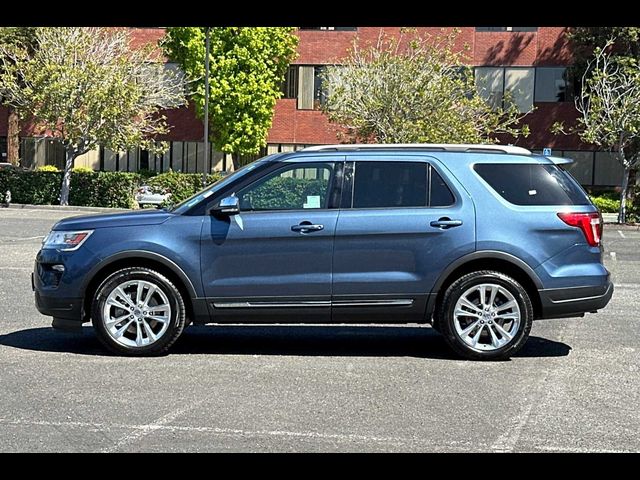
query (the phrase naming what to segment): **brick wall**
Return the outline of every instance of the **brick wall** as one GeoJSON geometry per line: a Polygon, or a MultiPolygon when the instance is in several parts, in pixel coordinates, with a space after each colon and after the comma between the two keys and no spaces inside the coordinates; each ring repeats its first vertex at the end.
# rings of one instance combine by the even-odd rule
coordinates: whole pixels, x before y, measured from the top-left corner
{"type": "MultiPolygon", "coordinates": [[[[562,66],[571,64],[571,50],[565,35],[566,27],[540,27],[537,32],[476,32],[474,27],[425,27],[414,29],[420,35],[446,35],[455,28],[459,30],[455,45],[459,52],[468,47],[468,64],[474,65],[515,66],[562,66]]],[[[325,31],[299,31],[299,55],[294,64],[329,64],[339,62],[340,58],[346,56],[356,40],[359,48],[376,43],[381,33],[399,37],[402,33],[400,27],[363,27],[355,31],[347,32],[325,31]]],[[[338,129],[328,123],[325,116],[316,111],[296,110],[296,100],[280,99],[276,106],[273,125],[268,138],[269,143],[297,143],[306,144],[339,142],[336,136],[338,129]]],[[[572,103],[546,103],[535,105],[539,108],[525,118],[533,133],[526,139],[519,139],[518,144],[532,148],[548,146],[558,149],[584,149],[592,147],[581,144],[575,136],[551,135],[548,130],[554,121],[563,121],[568,124],[575,122],[576,112],[572,103]]],[[[401,35],[407,42],[413,32],[409,31],[401,35]]]]}
{"type": "MultiPolygon", "coordinates": [[[[455,46],[461,51],[467,45],[469,54],[468,63],[476,65],[519,65],[554,66],[567,65],[571,62],[570,47],[564,35],[566,27],[540,27],[537,32],[476,32],[474,27],[460,27],[455,46]]],[[[398,37],[402,34],[400,27],[362,27],[355,31],[299,31],[299,54],[295,64],[331,64],[346,56],[356,38],[360,47],[376,43],[381,33],[398,37]]],[[[326,117],[318,111],[296,110],[296,99],[282,99],[277,102],[272,126],[268,138],[269,143],[289,143],[309,144],[336,143],[338,129],[329,123],[326,117]]],[[[531,147],[550,146],[557,149],[573,149],[590,148],[580,144],[575,137],[549,135],[548,130],[553,121],[560,120],[571,122],[575,119],[576,113],[572,103],[537,104],[537,110],[526,117],[525,121],[531,125],[532,135],[526,139],[522,139],[517,143],[531,147]]],[[[166,111],[171,130],[164,140],[202,141],[202,122],[196,118],[193,106],[166,111]]],[[[165,33],[163,28],[131,28],[133,46],[156,45],[165,33]]],[[[414,30],[419,34],[440,35],[450,33],[454,27],[422,27],[414,30]]],[[[7,123],[7,109],[0,106],[0,135],[6,135],[7,123]]],[[[409,31],[401,35],[405,42],[415,33],[409,31]]],[[[24,126],[23,135],[31,135],[30,126],[24,126]]]]}

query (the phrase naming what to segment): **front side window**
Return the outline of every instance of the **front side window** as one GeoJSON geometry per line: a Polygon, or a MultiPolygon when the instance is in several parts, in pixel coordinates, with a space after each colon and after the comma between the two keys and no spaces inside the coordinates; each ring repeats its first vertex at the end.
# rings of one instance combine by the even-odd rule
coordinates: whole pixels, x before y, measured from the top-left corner
{"type": "Polygon", "coordinates": [[[510,203],[517,205],[535,206],[554,205],[589,205],[590,201],[581,186],[568,174],[556,165],[544,164],[478,164],[473,168],[494,190],[510,203]]]}
{"type": "Polygon", "coordinates": [[[239,199],[241,211],[295,210],[302,209],[324,209],[329,208],[330,195],[329,189],[334,176],[335,164],[331,163],[307,163],[287,166],[272,173],[236,193],[239,199]]]}
{"type": "Polygon", "coordinates": [[[353,208],[387,208],[448,206],[454,203],[454,198],[449,188],[437,171],[427,163],[419,162],[379,162],[357,161],[355,171],[355,178],[353,188],[353,208]]]}

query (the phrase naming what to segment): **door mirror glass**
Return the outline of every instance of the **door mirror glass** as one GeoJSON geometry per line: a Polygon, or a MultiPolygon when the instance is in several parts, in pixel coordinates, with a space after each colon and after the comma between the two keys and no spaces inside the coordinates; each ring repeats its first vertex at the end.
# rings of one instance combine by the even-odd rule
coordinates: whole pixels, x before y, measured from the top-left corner
{"type": "Polygon", "coordinates": [[[240,206],[238,197],[234,196],[224,197],[220,202],[219,205],[213,208],[211,212],[228,215],[234,215],[240,213],[240,206]]]}

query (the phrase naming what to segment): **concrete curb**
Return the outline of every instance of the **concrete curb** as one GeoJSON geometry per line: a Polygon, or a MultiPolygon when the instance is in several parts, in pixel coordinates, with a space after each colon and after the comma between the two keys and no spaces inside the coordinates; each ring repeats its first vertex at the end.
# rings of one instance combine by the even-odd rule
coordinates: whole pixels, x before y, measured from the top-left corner
{"type": "Polygon", "coordinates": [[[112,208],[102,207],[71,206],[45,205],[17,204],[12,203],[9,207],[11,209],[21,209],[44,210],[78,212],[110,213],[116,213],[134,211],[129,209],[112,208]]]}

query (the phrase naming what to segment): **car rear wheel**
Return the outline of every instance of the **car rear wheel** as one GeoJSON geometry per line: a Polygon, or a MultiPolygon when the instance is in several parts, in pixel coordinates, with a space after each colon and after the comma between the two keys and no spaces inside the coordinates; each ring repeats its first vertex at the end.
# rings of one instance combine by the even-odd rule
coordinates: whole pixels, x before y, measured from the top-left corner
{"type": "Polygon", "coordinates": [[[521,349],[528,338],[531,329],[533,317],[533,309],[528,293],[516,280],[502,273],[493,271],[478,271],[467,274],[450,285],[445,293],[439,309],[438,325],[447,342],[455,352],[466,359],[479,360],[496,360],[507,359],[521,349]]]}
{"type": "Polygon", "coordinates": [[[92,321],[100,340],[107,348],[115,353],[136,356],[148,356],[166,353],[181,334],[186,322],[186,315],[184,301],[179,291],[171,281],[161,274],[151,269],[140,267],[122,269],[115,272],[105,279],[96,291],[92,306],[92,321]]]}

